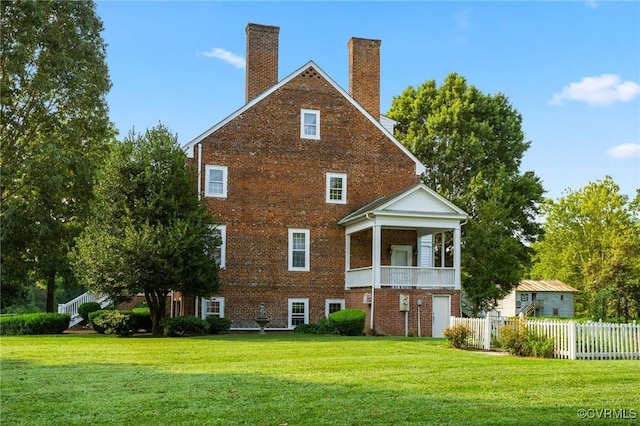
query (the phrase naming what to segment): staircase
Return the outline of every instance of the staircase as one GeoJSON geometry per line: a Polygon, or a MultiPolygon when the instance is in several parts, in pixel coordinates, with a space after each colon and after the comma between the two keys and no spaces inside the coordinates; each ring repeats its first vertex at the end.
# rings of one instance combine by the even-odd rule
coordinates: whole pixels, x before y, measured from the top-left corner
{"type": "Polygon", "coordinates": [[[524,307],[520,313],[522,316],[529,317],[533,316],[533,317],[537,316],[537,312],[536,310],[543,307],[543,300],[538,299],[531,302],[531,303],[524,307]]]}
{"type": "Polygon", "coordinates": [[[83,319],[78,313],[78,308],[81,304],[94,301],[99,303],[102,308],[108,306],[111,302],[105,294],[99,295],[97,297],[89,293],[85,293],[68,302],[63,304],[58,304],[58,313],[70,314],[71,316],[69,327],[70,328],[80,323],[83,319]]]}

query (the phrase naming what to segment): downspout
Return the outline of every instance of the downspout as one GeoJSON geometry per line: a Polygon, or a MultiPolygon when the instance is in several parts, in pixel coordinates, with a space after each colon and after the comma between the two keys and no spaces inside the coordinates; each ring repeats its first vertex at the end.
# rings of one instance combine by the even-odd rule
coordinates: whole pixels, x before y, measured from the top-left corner
{"type": "Polygon", "coordinates": [[[198,182],[197,187],[198,195],[198,199],[201,199],[202,195],[202,184],[201,180],[202,162],[202,143],[198,143],[198,182]]]}

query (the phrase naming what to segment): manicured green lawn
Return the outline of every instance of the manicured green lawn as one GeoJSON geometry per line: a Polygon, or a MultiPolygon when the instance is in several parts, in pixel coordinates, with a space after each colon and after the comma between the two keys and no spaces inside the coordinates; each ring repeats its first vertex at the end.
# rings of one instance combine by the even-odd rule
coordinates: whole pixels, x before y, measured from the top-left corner
{"type": "Polygon", "coordinates": [[[442,424],[551,425],[604,423],[631,424],[640,420],[640,361],[577,361],[518,358],[448,349],[444,340],[411,338],[315,336],[287,334],[236,334],[190,338],[114,337],[66,334],[57,336],[4,337],[0,339],[1,361],[1,401],[0,424],[5,425],[278,425],[363,425],[442,424]],[[635,412],[637,420],[603,418],[622,415],[633,417],[635,412]],[[587,410],[591,419],[580,419],[579,409],[587,410]],[[601,410],[626,410],[607,414],[601,410]]]}

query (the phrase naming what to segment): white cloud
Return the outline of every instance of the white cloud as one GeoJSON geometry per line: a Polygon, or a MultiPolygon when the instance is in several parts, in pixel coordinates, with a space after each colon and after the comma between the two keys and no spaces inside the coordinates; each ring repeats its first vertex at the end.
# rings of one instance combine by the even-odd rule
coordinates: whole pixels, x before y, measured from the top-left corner
{"type": "Polygon", "coordinates": [[[591,8],[591,9],[595,9],[599,6],[598,5],[597,1],[593,0],[587,0],[587,6],[591,8]]]}
{"type": "Polygon", "coordinates": [[[208,57],[221,59],[226,62],[238,68],[245,68],[246,62],[244,58],[236,55],[226,50],[219,48],[213,48],[212,50],[208,51],[202,53],[203,56],[208,57]]]}
{"type": "Polygon", "coordinates": [[[550,104],[555,105],[562,105],[565,100],[570,100],[584,102],[593,106],[604,106],[612,104],[616,102],[626,102],[630,101],[640,94],[640,86],[637,82],[629,81],[622,82],[618,75],[610,74],[602,74],[604,75],[593,77],[585,77],[579,82],[573,82],[563,88],[561,92],[554,94],[550,104]]]}
{"type": "Polygon", "coordinates": [[[607,155],[617,159],[640,158],[640,144],[626,143],[628,144],[622,144],[612,148],[606,151],[607,155]]]}

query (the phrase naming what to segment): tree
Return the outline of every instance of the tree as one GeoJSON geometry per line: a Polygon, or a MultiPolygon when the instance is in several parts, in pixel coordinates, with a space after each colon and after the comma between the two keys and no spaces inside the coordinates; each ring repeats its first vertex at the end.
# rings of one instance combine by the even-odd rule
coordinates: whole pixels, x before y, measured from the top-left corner
{"type": "Polygon", "coordinates": [[[1,144],[0,169],[2,175],[0,220],[2,224],[1,238],[2,250],[1,269],[3,285],[2,308],[21,299],[28,293],[27,284],[43,280],[47,289],[46,311],[53,311],[56,280],[62,278],[68,283],[74,282],[67,260],[68,252],[84,223],[96,168],[102,161],[107,140],[113,136],[113,130],[108,118],[105,96],[111,85],[105,60],[106,47],[100,34],[103,29],[101,20],[97,17],[94,2],[32,1],[1,1],[0,80],[0,134],[1,144]]]}
{"type": "Polygon", "coordinates": [[[503,297],[517,285],[530,261],[531,253],[528,245],[537,239],[541,229],[536,219],[544,190],[539,178],[532,172],[520,172],[521,158],[531,144],[524,139],[521,117],[503,94],[485,95],[473,86],[468,86],[464,78],[454,73],[448,76],[441,87],[437,87],[435,81],[427,81],[417,88],[409,87],[399,96],[393,98],[391,109],[386,115],[397,121],[394,135],[428,167],[422,181],[471,214],[469,221],[462,231],[462,283],[466,298],[473,303],[474,313],[492,307],[497,299],[503,297]]]}
{"type": "Polygon", "coordinates": [[[563,281],[580,290],[576,298],[576,310],[582,314],[592,313],[596,319],[606,319],[607,313],[614,312],[619,316],[628,319],[630,314],[640,315],[640,208],[640,190],[634,201],[630,202],[628,197],[620,192],[617,184],[608,175],[604,180],[590,183],[578,191],[569,191],[557,201],[548,200],[543,209],[547,219],[544,224],[545,237],[533,245],[535,252],[535,262],[531,273],[533,277],[552,277],[563,281]]]}
{"type": "Polygon", "coordinates": [[[92,217],[86,229],[78,239],[74,259],[75,272],[92,291],[108,294],[113,300],[120,300],[143,292],[151,313],[154,335],[160,332],[159,324],[165,313],[167,295],[173,290],[196,296],[210,295],[218,289],[218,265],[213,255],[221,242],[214,232],[215,223],[196,191],[195,170],[188,166],[186,155],[178,146],[177,139],[166,127],[159,125],[141,135],[131,132],[123,142],[114,146],[99,176],[92,208],[92,217]]]}

